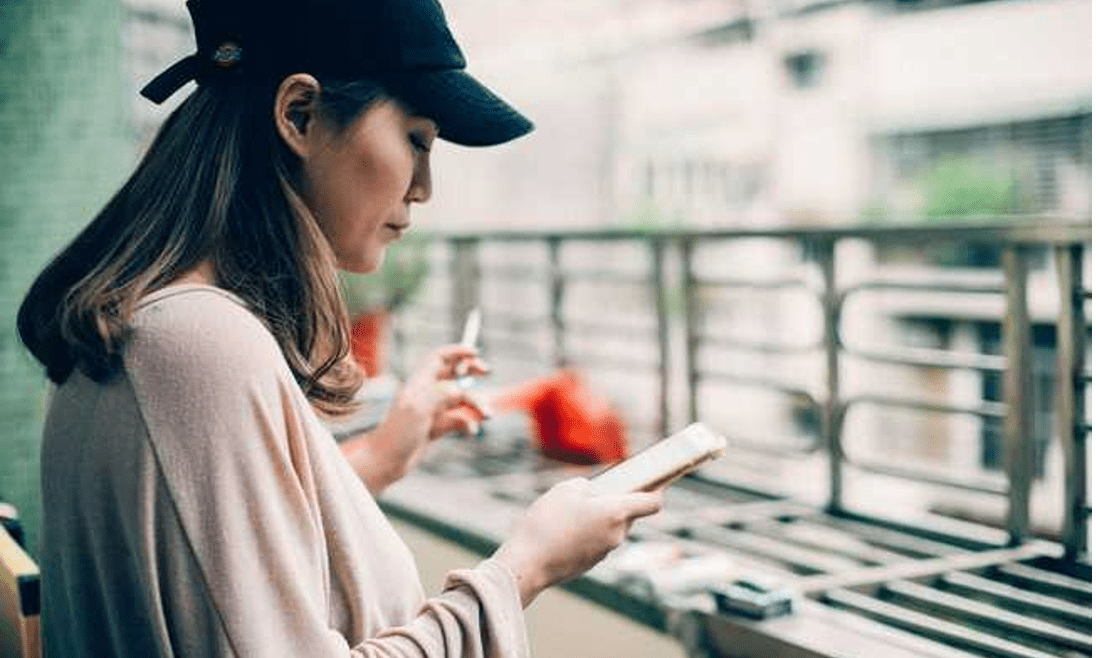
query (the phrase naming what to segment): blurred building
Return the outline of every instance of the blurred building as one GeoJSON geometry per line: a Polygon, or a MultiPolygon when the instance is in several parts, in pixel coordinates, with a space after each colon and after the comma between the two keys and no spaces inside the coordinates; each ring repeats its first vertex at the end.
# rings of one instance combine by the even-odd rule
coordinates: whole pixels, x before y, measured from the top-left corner
{"type": "Polygon", "coordinates": [[[541,130],[509,148],[509,157],[487,159],[463,152],[460,184],[440,184],[432,219],[490,224],[609,225],[635,220],[654,205],[662,215],[701,225],[836,223],[876,217],[915,219],[931,202],[931,187],[950,175],[987,182],[1009,191],[1001,211],[1086,216],[1091,205],[1091,4],[1082,0],[962,2],[891,0],[864,2],[733,0],[604,0],[563,9],[551,2],[502,3],[465,0],[448,4],[456,31],[464,37],[473,71],[493,80],[540,123],[541,130]],[[478,213],[457,212],[475,189],[478,213]],[[537,177],[515,176],[535,165],[537,177]]]}

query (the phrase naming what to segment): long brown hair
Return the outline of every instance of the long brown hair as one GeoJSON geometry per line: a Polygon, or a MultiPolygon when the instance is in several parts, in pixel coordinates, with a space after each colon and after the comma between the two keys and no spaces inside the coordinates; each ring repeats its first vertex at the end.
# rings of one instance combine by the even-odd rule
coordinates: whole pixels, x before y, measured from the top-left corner
{"type": "MultiPolygon", "coordinates": [[[[272,112],[276,81],[236,81],[232,84],[202,84],[169,116],[130,178],[83,231],[37,277],[19,309],[18,328],[22,341],[45,367],[49,379],[61,385],[77,367],[93,380],[103,382],[119,371],[132,315],[140,299],[209,259],[215,263],[217,284],[241,297],[272,332],[304,393],[319,411],[337,415],[353,410],[353,395],[363,382],[360,368],[349,357],[349,328],[345,306],[340,296],[332,250],[294,191],[300,163],[276,133],[272,112]]],[[[342,129],[375,102],[388,97],[382,87],[365,79],[352,82],[322,81],[320,109],[342,129]]]]}

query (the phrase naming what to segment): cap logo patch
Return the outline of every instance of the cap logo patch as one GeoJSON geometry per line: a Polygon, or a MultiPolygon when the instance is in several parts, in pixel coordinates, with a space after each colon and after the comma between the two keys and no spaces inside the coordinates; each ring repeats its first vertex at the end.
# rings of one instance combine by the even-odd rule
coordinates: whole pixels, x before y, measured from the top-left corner
{"type": "Polygon", "coordinates": [[[226,41],[219,45],[212,54],[212,60],[215,66],[226,69],[234,67],[241,62],[243,50],[238,44],[230,41],[226,41]]]}

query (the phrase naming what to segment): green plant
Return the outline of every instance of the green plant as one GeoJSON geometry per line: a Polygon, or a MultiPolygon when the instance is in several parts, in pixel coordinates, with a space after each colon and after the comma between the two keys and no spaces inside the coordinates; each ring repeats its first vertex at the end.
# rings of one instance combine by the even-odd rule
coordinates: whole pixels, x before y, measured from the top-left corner
{"type": "Polygon", "coordinates": [[[1022,210],[1022,204],[1019,185],[1010,177],[999,173],[971,158],[946,158],[927,172],[923,179],[923,188],[925,192],[924,217],[929,220],[942,219],[959,219],[975,216],[991,216],[1013,214],[1022,210]]]}
{"type": "Polygon", "coordinates": [[[621,218],[619,223],[622,228],[638,230],[643,232],[656,233],[662,230],[682,227],[685,223],[684,217],[680,211],[667,210],[651,196],[642,196],[621,218]]]}
{"type": "Polygon", "coordinates": [[[378,312],[394,312],[414,299],[430,272],[429,249],[429,238],[420,234],[408,234],[398,241],[388,246],[382,264],[376,272],[365,274],[340,272],[340,286],[348,307],[349,314],[353,318],[365,313],[378,312]]]}

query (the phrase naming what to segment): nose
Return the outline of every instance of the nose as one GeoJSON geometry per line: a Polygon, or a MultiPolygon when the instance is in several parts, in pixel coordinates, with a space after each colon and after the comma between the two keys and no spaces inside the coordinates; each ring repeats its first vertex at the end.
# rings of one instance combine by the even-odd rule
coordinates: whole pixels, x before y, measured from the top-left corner
{"type": "Polygon", "coordinates": [[[423,152],[417,157],[415,166],[409,188],[407,198],[409,202],[424,203],[430,199],[432,192],[432,179],[429,152],[423,152]]]}

